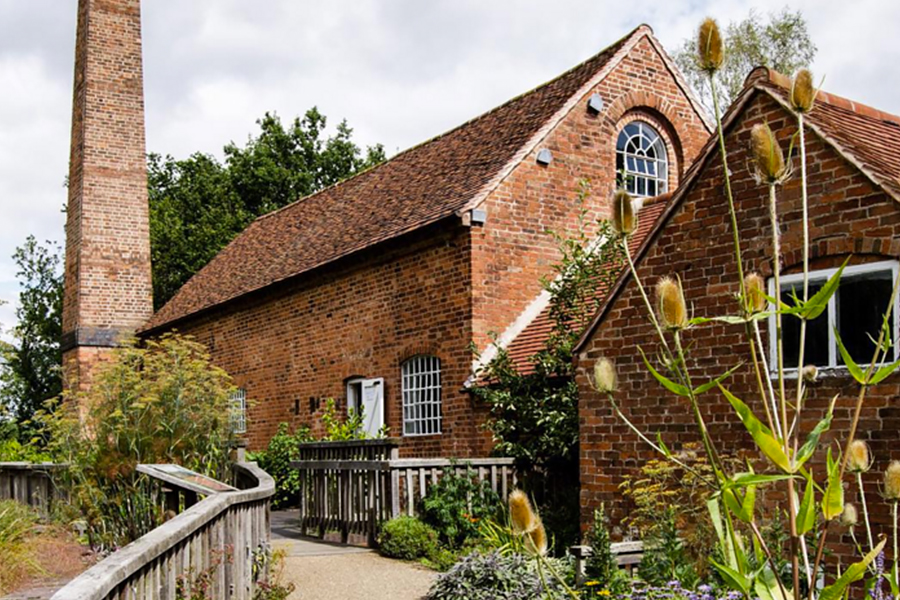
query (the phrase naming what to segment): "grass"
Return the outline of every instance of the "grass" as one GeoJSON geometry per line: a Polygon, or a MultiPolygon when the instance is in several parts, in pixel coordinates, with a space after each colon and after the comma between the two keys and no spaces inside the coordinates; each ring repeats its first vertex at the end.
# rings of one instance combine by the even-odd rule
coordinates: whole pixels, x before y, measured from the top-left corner
{"type": "Polygon", "coordinates": [[[23,581],[40,573],[41,569],[36,557],[36,548],[29,542],[38,519],[37,514],[29,508],[15,501],[0,501],[0,596],[13,590],[23,581]]]}
{"type": "Polygon", "coordinates": [[[34,510],[15,501],[0,501],[0,597],[43,580],[67,580],[82,572],[93,560],[86,548],[76,540],[74,535],[64,527],[42,521],[34,510]]]}

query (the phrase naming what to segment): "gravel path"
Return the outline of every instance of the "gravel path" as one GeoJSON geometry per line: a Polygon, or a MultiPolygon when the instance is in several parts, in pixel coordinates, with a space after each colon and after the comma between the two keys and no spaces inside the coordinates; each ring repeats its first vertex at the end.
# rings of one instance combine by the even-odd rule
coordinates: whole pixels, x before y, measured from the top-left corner
{"type": "Polygon", "coordinates": [[[296,590],[290,599],[303,600],[418,600],[424,597],[435,577],[435,573],[423,567],[381,557],[373,552],[317,556],[290,556],[285,560],[284,582],[294,582],[296,590]]]}
{"type": "Polygon", "coordinates": [[[286,550],[283,578],[284,583],[292,582],[297,587],[290,600],[419,600],[424,597],[437,575],[434,571],[416,564],[385,558],[368,549],[301,538],[293,527],[293,513],[272,512],[273,547],[286,550]]]}

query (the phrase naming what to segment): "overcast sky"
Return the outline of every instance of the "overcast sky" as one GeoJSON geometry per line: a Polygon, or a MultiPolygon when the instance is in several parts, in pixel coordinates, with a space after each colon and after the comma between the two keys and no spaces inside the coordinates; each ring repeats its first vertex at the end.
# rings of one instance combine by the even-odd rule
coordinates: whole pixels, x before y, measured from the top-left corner
{"type": "MultiPolygon", "coordinates": [[[[149,151],[183,157],[197,150],[221,156],[222,146],[231,140],[242,143],[255,128],[255,120],[268,110],[290,119],[315,105],[334,123],[346,117],[361,145],[381,142],[390,154],[427,139],[549,79],[594,54],[642,22],[650,24],[665,47],[675,48],[707,14],[724,24],[745,17],[751,6],[764,13],[784,8],[784,0],[609,1],[605,0],[331,0],[144,0],[143,21],[147,140],[149,151]]],[[[0,308],[0,326],[11,327],[17,288],[11,254],[30,232],[43,240],[63,241],[64,178],[67,170],[77,0],[0,0],[0,298],[11,303],[0,308]]],[[[826,90],[900,114],[900,91],[898,85],[900,2],[885,0],[800,0],[786,5],[803,12],[819,52],[813,68],[817,76],[826,75],[826,90]]]]}

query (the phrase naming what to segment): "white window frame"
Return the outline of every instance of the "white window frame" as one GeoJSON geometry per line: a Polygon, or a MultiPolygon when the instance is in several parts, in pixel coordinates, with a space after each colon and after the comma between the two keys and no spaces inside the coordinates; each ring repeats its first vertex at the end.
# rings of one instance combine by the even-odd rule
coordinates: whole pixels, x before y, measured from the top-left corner
{"type": "Polygon", "coordinates": [[[247,434],[247,419],[246,415],[247,407],[247,397],[245,388],[237,388],[231,395],[229,399],[231,412],[231,422],[232,432],[236,434],[247,434]]]}
{"type": "MultiPolygon", "coordinates": [[[[829,300],[826,311],[828,322],[829,356],[828,365],[819,368],[828,372],[842,373],[847,371],[847,367],[839,362],[839,354],[834,333],[837,323],[837,297],[840,292],[840,287],[829,300]]],[[[845,267],[842,278],[869,273],[890,271],[892,282],[896,281],[900,267],[899,261],[889,260],[845,267]]],[[[900,295],[895,299],[892,311],[893,361],[899,359],[898,350],[898,331],[900,331],[900,295]]],[[[768,319],[770,346],[769,350],[770,370],[774,376],[777,372],[777,350],[775,340],[776,321],[774,313],[768,319]]],[[[837,268],[809,271],[809,284],[826,282],[839,270],[837,268]]],[[[782,275],[780,279],[781,286],[802,283],[803,273],[782,275]]],[[[780,298],[780,292],[776,295],[774,279],[770,277],[768,283],[768,293],[773,298],[780,298]]],[[[796,376],[798,368],[785,368],[785,374],[796,376]]],[[[770,303],[769,310],[775,310],[770,303]]],[[[782,318],[794,318],[789,315],[782,318]]]]}
{"type": "Polygon", "coordinates": [[[625,180],[621,184],[633,197],[645,198],[654,197],[668,192],[669,172],[670,164],[666,142],[658,128],[643,119],[636,119],[622,125],[616,136],[615,146],[616,158],[622,157],[623,168],[625,180]],[[644,155],[631,153],[627,151],[628,142],[635,137],[650,139],[651,134],[657,138],[650,145],[657,146],[659,154],[655,159],[651,159],[644,155]],[[655,163],[656,175],[634,171],[628,171],[628,158],[655,163]],[[656,185],[656,194],[645,193],[638,193],[637,179],[642,179],[646,181],[654,181],[656,185]],[[634,135],[626,134],[626,128],[633,125],[638,126],[638,133],[634,135]],[[626,136],[624,148],[619,149],[619,140],[624,135],[626,136]],[[633,178],[635,188],[629,189],[628,178],[633,178]]]}
{"type": "Polygon", "coordinates": [[[403,427],[403,437],[438,435],[442,434],[442,401],[441,360],[437,356],[421,354],[407,359],[401,366],[401,386],[403,427]]]}

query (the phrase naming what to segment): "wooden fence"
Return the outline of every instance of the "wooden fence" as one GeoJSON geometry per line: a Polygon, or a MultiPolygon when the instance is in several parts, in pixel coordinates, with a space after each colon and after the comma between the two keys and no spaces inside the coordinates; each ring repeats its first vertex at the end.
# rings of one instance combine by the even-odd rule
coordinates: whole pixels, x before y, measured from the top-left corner
{"type": "Polygon", "coordinates": [[[36,464],[19,462],[0,463],[0,500],[12,499],[35,508],[47,515],[52,508],[54,501],[60,497],[60,492],[54,482],[54,474],[67,467],[59,464],[46,463],[36,464]]]}
{"type": "Polygon", "coordinates": [[[210,495],[144,536],[114,553],[72,581],[52,596],[51,600],[175,600],[176,581],[181,577],[191,581],[201,574],[209,573],[211,586],[207,597],[252,600],[259,581],[266,577],[266,562],[270,549],[270,524],[269,503],[274,491],[274,480],[254,463],[237,463],[234,467],[234,484],[239,490],[210,495]]]}
{"type": "Polygon", "coordinates": [[[299,471],[300,503],[300,528],[302,536],[312,534],[324,537],[327,532],[339,532],[343,543],[348,542],[351,535],[364,536],[370,544],[374,542],[378,523],[403,514],[415,515],[430,486],[438,481],[443,474],[451,470],[459,474],[473,472],[480,481],[489,482],[492,489],[504,499],[517,483],[512,458],[487,458],[453,461],[446,459],[398,459],[397,440],[374,440],[300,444],[300,459],[291,463],[299,471]]]}

